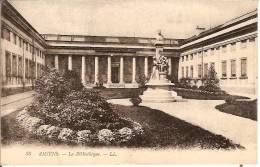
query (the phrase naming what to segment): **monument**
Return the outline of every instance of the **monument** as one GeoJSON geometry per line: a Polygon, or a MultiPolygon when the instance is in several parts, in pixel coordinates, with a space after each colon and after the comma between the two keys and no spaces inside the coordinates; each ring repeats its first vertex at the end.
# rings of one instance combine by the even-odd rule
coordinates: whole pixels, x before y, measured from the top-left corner
{"type": "Polygon", "coordinates": [[[171,90],[171,88],[174,84],[170,82],[167,78],[168,68],[168,63],[167,59],[163,54],[163,50],[164,38],[160,30],[157,35],[156,40],[154,44],[156,48],[156,53],[154,57],[153,58],[153,65],[151,77],[146,85],[148,87],[146,91],[144,91],[143,95],[140,96],[143,102],[170,102],[177,101],[181,99],[181,97],[177,96],[177,93],[171,90]]]}

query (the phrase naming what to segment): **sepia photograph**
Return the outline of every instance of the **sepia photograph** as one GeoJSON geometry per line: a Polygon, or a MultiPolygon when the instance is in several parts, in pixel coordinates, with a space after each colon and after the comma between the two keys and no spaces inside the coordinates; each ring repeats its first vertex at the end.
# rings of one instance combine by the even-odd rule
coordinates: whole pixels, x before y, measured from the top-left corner
{"type": "Polygon", "coordinates": [[[257,156],[258,40],[258,0],[253,0],[0,0],[1,33],[0,48],[1,141],[0,160],[1,165],[45,165],[130,164],[257,164],[257,156]]]}

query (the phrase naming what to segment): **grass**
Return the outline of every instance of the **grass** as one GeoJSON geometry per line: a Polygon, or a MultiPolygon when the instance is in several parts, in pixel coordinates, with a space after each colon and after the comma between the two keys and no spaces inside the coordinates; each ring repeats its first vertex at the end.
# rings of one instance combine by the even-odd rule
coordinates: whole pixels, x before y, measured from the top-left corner
{"type": "Polygon", "coordinates": [[[187,99],[191,99],[208,100],[224,100],[229,97],[231,96],[235,99],[250,99],[247,97],[234,95],[224,94],[216,94],[204,91],[201,91],[197,89],[196,90],[183,88],[178,88],[174,87],[173,90],[174,91],[180,96],[187,99]]]}
{"type": "Polygon", "coordinates": [[[143,89],[139,88],[106,88],[104,89],[99,89],[101,96],[102,96],[108,99],[114,99],[129,98],[138,97],[141,93],[142,95],[143,89]]]}
{"type": "Polygon", "coordinates": [[[185,149],[190,148],[197,147],[205,149],[227,149],[242,148],[242,146],[235,144],[231,141],[220,135],[217,135],[210,132],[201,128],[169,115],[159,110],[152,109],[147,107],[140,106],[138,107],[130,106],[114,105],[114,110],[117,110],[117,112],[120,116],[128,118],[140,123],[144,128],[146,132],[146,136],[143,142],[143,146],[148,147],[166,147],[183,148],[185,149]]]}
{"type": "Polygon", "coordinates": [[[252,100],[254,101],[237,101],[230,103],[226,103],[215,106],[217,107],[215,108],[222,112],[238,116],[251,119],[252,120],[257,120],[257,100],[252,100]]]}
{"type": "MultiPolygon", "coordinates": [[[[117,112],[121,117],[129,118],[135,121],[140,123],[144,128],[145,132],[145,136],[138,143],[138,145],[130,145],[130,147],[155,148],[178,148],[185,149],[197,147],[204,149],[228,149],[243,148],[242,146],[235,144],[231,141],[220,135],[214,134],[197,126],[195,126],[179,119],[171,116],[161,111],[142,106],[136,107],[131,106],[113,105],[113,110],[117,112]]],[[[15,122],[15,118],[18,113],[17,111],[2,118],[1,123],[1,127],[2,143],[5,144],[19,143],[20,144],[28,144],[41,143],[38,139],[31,135],[23,129],[15,122]]],[[[42,143],[43,144],[51,144],[49,143],[42,143]]]]}

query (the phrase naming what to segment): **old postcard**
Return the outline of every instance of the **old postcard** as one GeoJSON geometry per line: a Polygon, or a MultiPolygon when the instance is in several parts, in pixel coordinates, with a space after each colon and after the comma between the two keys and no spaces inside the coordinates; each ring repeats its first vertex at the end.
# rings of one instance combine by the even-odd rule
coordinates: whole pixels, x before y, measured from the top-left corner
{"type": "Polygon", "coordinates": [[[0,0],[1,4],[0,76],[1,96],[1,165],[36,164],[201,164],[257,164],[257,93],[258,29],[257,0],[53,0],[0,0]]]}

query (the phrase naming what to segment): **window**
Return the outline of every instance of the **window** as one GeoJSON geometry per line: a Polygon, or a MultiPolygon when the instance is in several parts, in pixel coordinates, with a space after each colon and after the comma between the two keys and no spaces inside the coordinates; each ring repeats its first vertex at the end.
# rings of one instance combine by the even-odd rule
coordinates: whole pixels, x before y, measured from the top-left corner
{"type": "Polygon", "coordinates": [[[198,77],[201,78],[202,76],[202,65],[200,63],[198,66],[198,77]]]}
{"type": "Polygon", "coordinates": [[[251,38],[250,37],[249,42],[255,42],[255,38],[251,38]]]}
{"type": "Polygon", "coordinates": [[[190,55],[190,60],[193,60],[193,54],[190,55]]]}
{"type": "Polygon", "coordinates": [[[28,43],[26,41],[26,51],[28,51],[28,43]]]}
{"type": "Polygon", "coordinates": [[[23,42],[21,37],[20,39],[19,37],[19,46],[22,47],[22,42],[23,42]]]}
{"type": "Polygon", "coordinates": [[[231,51],[235,51],[236,49],[236,43],[231,43],[231,49],[230,47],[231,51]]]}
{"type": "Polygon", "coordinates": [[[231,60],[231,77],[236,77],[236,60],[231,60]]]}
{"type": "Polygon", "coordinates": [[[204,66],[204,77],[207,77],[208,75],[208,63],[205,63],[204,66]]]}
{"type": "Polygon", "coordinates": [[[17,36],[14,32],[13,34],[13,42],[16,46],[17,42],[17,36]]]}
{"type": "Polygon", "coordinates": [[[186,55],[186,61],[188,61],[188,59],[189,55],[186,55]]]}
{"type": "Polygon", "coordinates": [[[215,71],[215,63],[213,61],[210,65],[210,67],[214,69],[215,71]]]}
{"type": "Polygon", "coordinates": [[[189,76],[189,68],[190,67],[186,66],[186,78],[190,77],[189,76]]]}
{"type": "Polygon", "coordinates": [[[208,55],[208,51],[206,49],[204,52],[205,57],[206,56],[208,55]]]}
{"type": "Polygon", "coordinates": [[[227,77],[227,65],[226,61],[222,61],[222,76],[223,78],[227,77]]]}
{"type": "Polygon", "coordinates": [[[8,29],[4,28],[3,27],[2,33],[3,39],[5,39],[9,41],[10,41],[10,31],[8,29]]]}
{"type": "Polygon", "coordinates": [[[184,67],[182,67],[182,78],[184,78],[184,67]]]}
{"type": "Polygon", "coordinates": [[[242,58],[241,61],[241,77],[247,77],[247,58],[242,58]]]}
{"type": "Polygon", "coordinates": [[[241,43],[241,48],[246,48],[247,46],[247,40],[242,40],[241,43]]]}
{"type": "Polygon", "coordinates": [[[13,77],[17,77],[17,59],[16,55],[13,54],[12,57],[13,58],[12,61],[12,75],[13,77]]]}
{"type": "Polygon", "coordinates": [[[18,61],[18,77],[22,78],[23,76],[23,68],[22,65],[23,67],[22,56],[19,56],[18,61]]]}
{"type": "Polygon", "coordinates": [[[11,58],[11,54],[10,53],[6,51],[5,54],[5,64],[6,62],[5,66],[6,70],[6,75],[7,77],[11,77],[11,65],[12,67],[11,58]]]}
{"type": "Polygon", "coordinates": [[[214,55],[214,48],[211,48],[210,52],[211,50],[210,54],[213,55],[214,55]]]}
{"type": "Polygon", "coordinates": [[[193,66],[190,66],[190,77],[193,78],[193,66]]]}
{"type": "Polygon", "coordinates": [[[227,47],[228,46],[224,45],[222,47],[222,52],[225,53],[227,49],[227,47]]]}
{"type": "Polygon", "coordinates": [[[184,62],[184,56],[182,56],[182,62],[184,62]]]}

